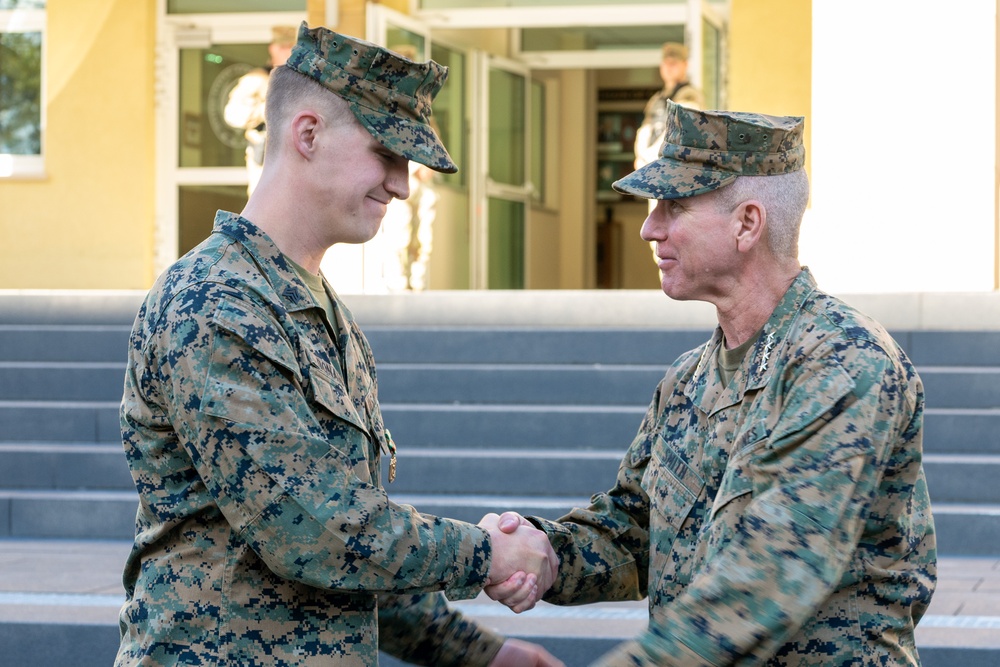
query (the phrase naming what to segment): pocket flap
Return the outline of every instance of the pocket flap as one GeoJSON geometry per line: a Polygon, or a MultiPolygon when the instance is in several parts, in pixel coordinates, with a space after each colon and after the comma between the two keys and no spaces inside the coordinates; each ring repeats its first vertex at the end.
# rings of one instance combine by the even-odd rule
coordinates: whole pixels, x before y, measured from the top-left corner
{"type": "Polygon", "coordinates": [[[282,329],[276,322],[262,316],[252,305],[227,298],[222,298],[212,319],[216,325],[243,339],[248,345],[274,362],[293,372],[297,377],[301,377],[301,372],[294,353],[289,344],[282,334],[282,329]]]}

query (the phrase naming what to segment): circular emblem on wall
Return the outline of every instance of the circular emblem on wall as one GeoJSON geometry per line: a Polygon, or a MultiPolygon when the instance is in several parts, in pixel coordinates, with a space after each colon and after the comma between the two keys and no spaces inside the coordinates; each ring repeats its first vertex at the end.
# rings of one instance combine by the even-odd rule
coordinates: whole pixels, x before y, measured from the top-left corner
{"type": "Polygon", "coordinates": [[[224,111],[229,100],[230,94],[244,75],[257,68],[245,63],[235,63],[224,68],[216,77],[211,84],[206,102],[206,108],[210,127],[217,138],[226,146],[237,149],[246,147],[246,141],[243,128],[232,127],[225,122],[224,111]]]}

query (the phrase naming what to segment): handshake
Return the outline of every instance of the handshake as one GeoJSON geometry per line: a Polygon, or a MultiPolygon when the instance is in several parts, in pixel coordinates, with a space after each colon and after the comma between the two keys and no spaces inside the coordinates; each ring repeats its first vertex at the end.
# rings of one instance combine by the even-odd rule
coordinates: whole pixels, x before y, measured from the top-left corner
{"type": "Polygon", "coordinates": [[[488,582],[484,590],[490,598],[507,606],[517,614],[533,608],[551,586],[556,578],[559,562],[546,534],[515,512],[505,512],[502,516],[494,513],[485,515],[478,525],[489,533],[492,546],[492,563],[488,582]]]}

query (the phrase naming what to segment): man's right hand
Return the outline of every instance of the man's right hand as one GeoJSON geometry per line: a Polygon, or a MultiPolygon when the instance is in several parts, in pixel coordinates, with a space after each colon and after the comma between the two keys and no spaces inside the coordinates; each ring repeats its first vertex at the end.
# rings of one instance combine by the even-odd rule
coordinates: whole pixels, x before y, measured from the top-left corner
{"type": "Polygon", "coordinates": [[[506,513],[502,516],[493,513],[485,515],[478,525],[487,530],[490,535],[493,553],[489,582],[485,590],[491,598],[500,601],[517,613],[531,609],[554,582],[558,568],[558,559],[545,534],[515,513],[506,513]]]}

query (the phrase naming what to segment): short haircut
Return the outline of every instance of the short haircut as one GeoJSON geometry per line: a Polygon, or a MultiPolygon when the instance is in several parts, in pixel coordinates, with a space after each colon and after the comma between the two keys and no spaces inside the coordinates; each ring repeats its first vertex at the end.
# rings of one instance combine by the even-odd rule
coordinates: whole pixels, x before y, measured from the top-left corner
{"type": "Polygon", "coordinates": [[[277,139],[291,117],[303,108],[310,107],[322,115],[329,124],[335,125],[354,118],[348,102],[313,79],[285,66],[275,67],[270,74],[265,104],[266,150],[270,150],[272,141],[277,139]]]}
{"type": "Polygon", "coordinates": [[[808,177],[803,168],[789,173],[764,176],[738,176],[736,180],[718,190],[718,205],[731,211],[744,202],[753,199],[760,201],[766,212],[766,230],[768,247],[776,256],[796,258],[798,254],[798,244],[801,222],[808,203],[810,186],[808,177]]]}

